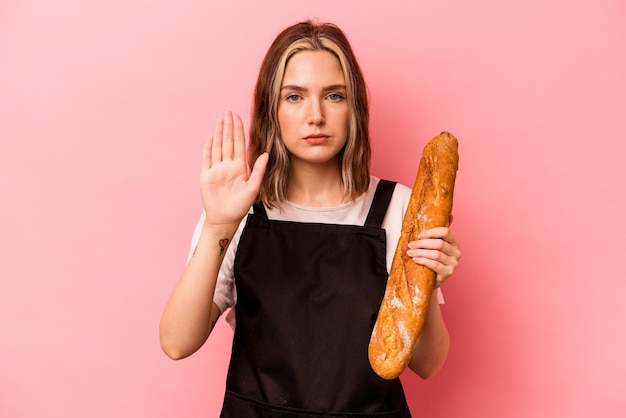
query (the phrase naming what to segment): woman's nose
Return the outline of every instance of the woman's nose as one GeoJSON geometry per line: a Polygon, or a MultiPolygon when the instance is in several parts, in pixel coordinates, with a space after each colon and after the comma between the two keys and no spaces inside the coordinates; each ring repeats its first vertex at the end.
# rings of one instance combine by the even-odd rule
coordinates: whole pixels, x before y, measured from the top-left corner
{"type": "Polygon", "coordinates": [[[308,121],[310,124],[317,125],[323,125],[325,121],[323,111],[322,104],[318,102],[312,102],[309,110],[308,121]]]}

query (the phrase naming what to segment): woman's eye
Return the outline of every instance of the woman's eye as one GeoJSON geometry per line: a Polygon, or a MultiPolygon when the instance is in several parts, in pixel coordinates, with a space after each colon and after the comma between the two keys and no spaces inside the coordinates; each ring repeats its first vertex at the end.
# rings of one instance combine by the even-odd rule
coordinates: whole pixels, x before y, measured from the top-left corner
{"type": "Polygon", "coordinates": [[[327,96],[331,101],[340,101],[344,99],[344,97],[342,94],[338,93],[332,93],[327,96]]]}
{"type": "Polygon", "coordinates": [[[285,97],[285,100],[292,102],[296,102],[296,101],[300,100],[300,96],[295,94],[290,94],[285,97]]]}

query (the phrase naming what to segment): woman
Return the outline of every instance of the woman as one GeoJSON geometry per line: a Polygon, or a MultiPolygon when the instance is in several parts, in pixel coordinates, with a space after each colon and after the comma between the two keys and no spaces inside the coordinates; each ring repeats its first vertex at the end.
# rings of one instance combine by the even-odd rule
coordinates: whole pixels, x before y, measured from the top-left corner
{"type": "MultiPolygon", "coordinates": [[[[229,316],[235,330],[222,417],[367,416],[410,417],[400,379],[388,381],[379,378],[370,368],[367,356],[368,342],[384,292],[388,272],[411,189],[369,176],[370,153],[368,104],[363,76],[346,37],[335,25],[303,22],[283,30],[272,44],[261,66],[254,97],[248,167],[242,122],[238,115],[226,110],[204,146],[200,189],[205,210],[194,235],[192,255],[163,313],[160,330],[161,344],[166,354],[176,360],[191,355],[203,345],[220,315],[231,306],[229,316]]],[[[460,257],[457,241],[448,228],[435,228],[425,232],[406,249],[414,261],[436,271],[438,287],[453,273],[460,257]]],[[[441,367],[448,353],[449,337],[437,303],[432,304],[409,367],[424,379],[430,377],[441,367]]]]}

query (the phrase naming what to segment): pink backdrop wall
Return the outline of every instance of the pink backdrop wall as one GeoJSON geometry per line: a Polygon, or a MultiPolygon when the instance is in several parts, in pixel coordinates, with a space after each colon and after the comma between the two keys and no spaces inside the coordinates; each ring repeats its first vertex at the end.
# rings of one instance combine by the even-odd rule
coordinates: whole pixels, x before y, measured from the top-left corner
{"type": "Polygon", "coordinates": [[[0,417],[213,417],[220,408],[232,332],[222,323],[203,349],[187,361],[173,362],[160,352],[157,333],[160,312],[183,266],[191,233],[201,208],[197,184],[201,144],[225,106],[242,112],[247,123],[252,88],[261,58],[274,36],[285,26],[308,17],[337,22],[347,33],[360,59],[371,90],[374,174],[412,184],[423,143],[443,129],[460,138],[461,162],[455,204],[455,230],[465,254],[457,274],[446,284],[444,313],[452,335],[451,355],[442,372],[427,382],[403,375],[414,413],[427,417],[621,417],[626,416],[625,303],[624,244],[626,120],[626,6],[622,0],[432,1],[382,1],[261,2],[152,1],[4,0],[0,7],[0,417]]]}

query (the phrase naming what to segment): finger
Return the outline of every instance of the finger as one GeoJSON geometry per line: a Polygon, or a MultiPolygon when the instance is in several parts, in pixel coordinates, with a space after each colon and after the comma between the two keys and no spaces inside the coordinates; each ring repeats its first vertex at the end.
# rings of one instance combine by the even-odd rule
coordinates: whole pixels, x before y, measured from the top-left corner
{"type": "Polygon", "coordinates": [[[450,244],[458,247],[459,245],[458,241],[453,233],[448,229],[447,233],[443,238],[446,242],[450,243],[450,244]]]}
{"type": "Polygon", "coordinates": [[[426,239],[409,242],[407,254],[411,257],[413,257],[421,255],[420,251],[436,251],[457,261],[461,258],[461,252],[458,245],[453,245],[441,239],[426,239]]]}
{"type": "Polygon", "coordinates": [[[222,159],[222,151],[223,129],[224,122],[223,117],[219,117],[216,122],[215,130],[213,136],[211,152],[211,164],[213,165],[219,163],[222,159]]]}
{"type": "Polygon", "coordinates": [[[444,238],[449,232],[449,228],[445,227],[437,227],[433,228],[427,229],[421,232],[418,237],[419,239],[434,238],[444,238]]]}
{"type": "Polygon", "coordinates": [[[248,180],[248,182],[251,186],[257,190],[259,190],[267,165],[269,159],[269,155],[266,151],[258,157],[253,166],[253,168],[248,180]]]}
{"type": "Polygon", "coordinates": [[[436,227],[423,231],[419,234],[418,239],[422,240],[423,239],[441,239],[451,245],[459,247],[459,244],[456,238],[449,228],[445,227],[436,227]]]}
{"type": "Polygon", "coordinates": [[[442,239],[438,238],[425,238],[414,241],[410,241],[408,245],[410,249],[422,249],[439,250],[443,251],[447,246],[451,246],[447,242],[442,239]]]}
{"type": "Polygon", "coordinates": [[[445,275],[446,266],[439,262],[425,257],[415,257],[411,259],[416,263],[423,266],[433,271],[437,276],[441,275],[445,275]]]}
{"type": "Polygon", "coordinates": [[[233,159],[233,113],[229,110],[224,110],[224,126],[223,130],[222,151],[222,157],[224,160],[233,159]]]}
{"type": "Polygon", "coordinates": [[[245,135],[242,121],[239,115],[233,112],[234,146],[234,158],[239,159],[245,160],[245,135]]]}
{"type": "Polygon", "coordinates": [[[213,135],[209,135],[204,144],[202,152],[202,157],[201,166],[203,170],[205,169],[209,169],[211,166],[211,151],[213,139],[213,135]]]}
{"type": "Polygon", "coordinates": [[[433,271],[436,275],[435,287],[441,286],[453,273],[455,269],[456,265],[446,265],[435,260],[429,258],[421,257],[411,258],[415,263],[423,266],[433,271]]]}
{"type": "Polygon", "coordinates": [[[442,252],[437,250],[418,249],[416,250],[408,250],[407,255],[415,260],[422,259],[427,259],[439,263],[446,265],[449,264],[454,264],[454,260],[448,255],[442,252]]]}

